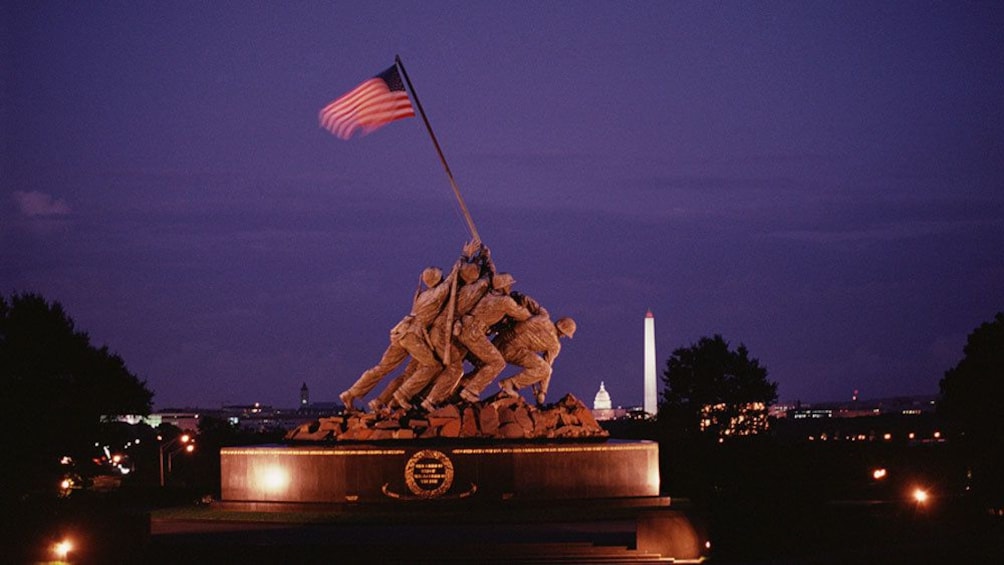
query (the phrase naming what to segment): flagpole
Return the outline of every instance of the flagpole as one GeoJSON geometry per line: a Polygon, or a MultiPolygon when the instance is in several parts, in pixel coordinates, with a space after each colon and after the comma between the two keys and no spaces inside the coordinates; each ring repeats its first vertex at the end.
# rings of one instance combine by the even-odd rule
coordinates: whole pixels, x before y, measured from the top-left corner
{"type": "Polygon", "coordinates": [[[400,69],[423,120],[447,175],[453,191],[459,204],[470,232],[476,241],[480,242],[481,240],[472,218],[460,193],[453,175],[431,126],[403,64],[399,55],[395,55],[395,61],[400,69]]]}

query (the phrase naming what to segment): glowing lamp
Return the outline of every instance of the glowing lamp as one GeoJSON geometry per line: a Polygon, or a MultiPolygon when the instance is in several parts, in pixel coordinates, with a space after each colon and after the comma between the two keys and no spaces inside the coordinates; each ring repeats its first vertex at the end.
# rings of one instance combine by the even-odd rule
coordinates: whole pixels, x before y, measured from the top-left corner
{"type": "Polygon", "coordinates": [[[266,491],[275,493],[285,490],[291,480],[289,474],[284,468],[277,466],[271,466],[263,470],[260,480],[262,486],[266,491]]]}
{"type": "Polygon", "coordinates": [[[72,549],[73,549],[73,545],[71,541],[67,539],[65,539],[53,545],[53,551],[59,560],[64,560],[72,549]]]}
{"type": "Polygon", "coordinates": [[[887,477],[887,470],[884,468],[878,468],[873,470],[872,475],[875,480],[881,480],[887,477]]]}
{"type": "Polygon", "coordinates": [[[927,502],[929,498],[929,493],[925,490],[918,487],[913,491],[912,496],[915,501],[919,504],[923,504],[927,502]]]}
{"type": "Polygon", "coordinates": [[[654,466],[649,468],[648,474],[646,482],[653,491],[658,492],[660,487],[660,477],[659,473],[658,466],[654,466]]]}

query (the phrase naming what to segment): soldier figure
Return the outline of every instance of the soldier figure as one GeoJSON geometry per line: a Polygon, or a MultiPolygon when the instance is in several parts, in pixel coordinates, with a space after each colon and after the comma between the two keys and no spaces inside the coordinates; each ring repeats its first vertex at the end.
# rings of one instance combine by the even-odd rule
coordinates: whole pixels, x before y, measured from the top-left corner
{"type": "Polygon", "coordinates": [[[390,332],[390,344],[377,365],[364,372],[350,388],[338,396],[347,409],[353,409],[353,401],[366,395],[378,384],[381,379],[402,363],[409,354],[418,362],[420,368],[436,373],[443,368],[429,344],[428,326],[441,309],[449,294],[452,282],[459,266],[459,261],[445,281],[442,277],[442,271],[435,267],[426,268],[421,275],[421,280],[428,289],[416,293],[411,313],[400,321],[390,332]]]}
{"type": "Polygon", "coordinates": [[[492,288],[474,307],[472,311],[460,320],[458,339],[481,364],[470,377],[460,392],[460,397],[467,402],[477,402],[481,391],[505,368],[505,359],[487,337],[489,328],[503,320],[506,316],[518,322],[526,320],[530,317],[530,313],[525,307],[521,306],[508,294],[514,280],[508,273],[500,273],[492,277],[492,288]]]}
{"type": "MultiPolygon", "coordinates": [[[[463,375],[463,365],[467,350],[457,339],[453,339],[453,329],[445,326],[446,319],[442,316],[434,322],[434,330],[437,334],[449,330],[451,347],[448,364],[440,374],[436,377],[432,388],[428,393],[422,404],[424,408],[430,411],[450,396],[463,375]],[[439,322],[444,322],[444,326],[438,326],[439,322]]],[[[465,283],[458,291],[456,303],[456,315],[451,325],[455,326],[457,322],[472,311],[488,291],[495,272],[494,266],[488,254],[488,250],[484,247],[485,257],[485,274],[474,280],[469,280],[480,275],[480,268],[476,271],[465,267],[461,269],[461,277],[465,283]]]]}
{"type": "MultiPolygon", "coordinates": [[[[452,337],[452,332],[448,326],[470,311],[487,292],[494,268],[486,247],[482,247],[482,256],[487,274],[480,276],[482,268],[480,262],[467,262],[462,264],[459,273],[463,285],[457,288],[452,317],[446,308],[436,316],[429,331],[429,335],[432,347],[444,362],[448,359],[450,364],[439,372],[420,370],[414,360],[406,367],[404,374],[389,385],[395,390],[386,390],[371,404],[371,408],[378,408],[381,400],[391,395],[395,404],[408,408],[412,399],[426,388],[433,380],[438,384],[441,380],[453,383],[458,381],[463,372],[462,365],[466,351],[452,337]],[[447,346],[451,348],[447,358],[446,350],[447,346]]],[[[431,391],[422,405],[427,410],[434,408],[431,391]]]]}
{"type": "Polygon", "coordinates": [[[551,321],[548,313],[545,309],[538,307],[538,312],[526,321],[520,322],[498,335],[494,342],[506,362],[522,367],[521,371],[499,383],[503,393],[512,396],[518,396],[518,390],[530,385],[535,392],[536,403],[541,406],[545,401],[554,362],[561,349],[559,337],[572,337],[576,329],[575,321],[570,318],[562,318],[555,322],[551,321]]]}

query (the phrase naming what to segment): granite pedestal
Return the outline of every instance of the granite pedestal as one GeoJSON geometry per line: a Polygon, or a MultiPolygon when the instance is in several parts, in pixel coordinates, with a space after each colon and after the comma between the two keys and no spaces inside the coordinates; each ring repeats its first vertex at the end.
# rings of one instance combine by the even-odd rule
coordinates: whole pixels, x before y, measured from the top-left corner
{"type": "Polygon", "coordinates": [[[494,443],[485,445],[412,442],[405,445],[276,445],[222,448],[221,453],[221,495],[224,502],[304,503],[403,503],[426,500],[511,500],[518,501],[611,499],[659,497],[658,446],[656,442],[611,440],[597,443],[494,443]]]}

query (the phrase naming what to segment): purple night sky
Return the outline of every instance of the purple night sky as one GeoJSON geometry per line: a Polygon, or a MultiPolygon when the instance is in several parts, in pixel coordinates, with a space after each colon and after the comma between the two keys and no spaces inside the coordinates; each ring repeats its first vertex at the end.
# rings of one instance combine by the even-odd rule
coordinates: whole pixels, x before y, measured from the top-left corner
{"type": "Polygon", "coordinates": [[[673,350],[715,333],[748,348],[768,369],[782,400],[814,400],[936,393],[942,373],[960,359],[966,334],[1004,308],[1004,7],[999,3],[859,2],[575,2],[142,3],[6,2],[2,27],[2,166],[0,190],[0,294],[33,291],[60,302],[96,345],[109,345],[155,393],[156,408],[250,403],[295,406],[302,381],[315,401],[331,401],[381,356],[391,327],[407,312],[420,269],[454,262],[468,233],[421,119],[398,121],[369,136],[342,142],[317,126],[319,108],[402,57],[477,225],[499,267],[556,316],[574,316],[580,329],[555,363],[552,396],[570,392],[590,403],[602,379],[617,405],[642,403],[643,319],[648,308],[655,312],[659,371],[673,350]]]}

